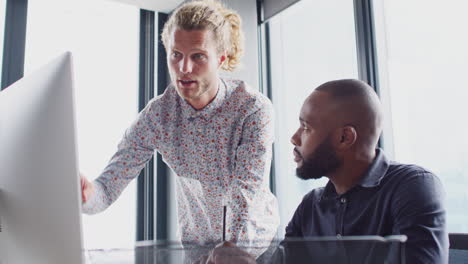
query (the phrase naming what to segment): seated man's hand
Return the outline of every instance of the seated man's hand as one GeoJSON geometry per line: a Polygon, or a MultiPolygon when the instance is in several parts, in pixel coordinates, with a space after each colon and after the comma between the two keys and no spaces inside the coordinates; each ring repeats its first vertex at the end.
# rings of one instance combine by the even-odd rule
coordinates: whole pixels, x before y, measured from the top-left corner
{"type": "Polygon", "coordinates": [[[224,242],[218,245],[211,253],[207,258],[206,261],[207,264],[255,264],[256,262],[255,258],[247,252],[237,247],[234,243],[230,242],[224,242]]]}
{"type": "Polygon", "coordinates": [[[86,177],[84,177],[80,172],[81,196],[82,194],[82,203],[86,203],[94,193],[94,185],[93,183],[88,181],[86,177]]]}

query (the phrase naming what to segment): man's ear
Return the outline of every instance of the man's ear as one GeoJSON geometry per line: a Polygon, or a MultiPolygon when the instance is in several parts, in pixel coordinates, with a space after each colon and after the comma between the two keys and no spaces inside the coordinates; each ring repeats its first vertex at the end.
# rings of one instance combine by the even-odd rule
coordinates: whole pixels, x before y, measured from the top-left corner
{"type": "Polygon", "coordinates": [[[226,62],[227,58],[227,54],[228,53],[224,52],[220,55],[219,60],[218,66],[220,67],[226,62]]]}
{"type": "Polygon", "coordinates": [[[335,143],[336,141],[336,148],[340,150],[343,150],[348,149],[353,146],[357,139],[357,132],[356,130],[353,126],[350,125],[339,128],[337,131],[336,138],[335,143]]]}

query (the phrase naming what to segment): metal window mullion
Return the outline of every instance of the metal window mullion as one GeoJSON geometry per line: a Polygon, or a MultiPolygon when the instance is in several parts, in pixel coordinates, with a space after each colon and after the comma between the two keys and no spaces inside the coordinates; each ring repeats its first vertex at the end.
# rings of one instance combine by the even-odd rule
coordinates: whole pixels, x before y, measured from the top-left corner
{"type": "Polygon", "coordinates": [[[5,20],[4,43],[3,49],[2,72],[1,85],[0,90],[2,90],[23,77],[24,73],[25,51],[26,32],[27,22],[27,14],[28,0],[7,0],[6,5],[5,20]]]}
{"type": "MultiPolygon", "coordinates": [[[[140,62],[139,73],[139,103],[138,110],[141,111],[154,96],[154,15],[154,11],[140,10],[140,54],[139,58],[140,62]]],[[[137,224],[136,241],[154,240],[154,183],[154,157],[145,166],[138,178],[137,189],[137,224]]]]}
{"type": "Polygon", "coordinates": [[[375,30],[372,7],[372,0],[354,0],[355,22],[357,55],[359,79],[366,82],[370,85],[379,93],[378,72],[376,50],[375,30]]]}
{"type": "MultiPolygon", "coordinates": [[[[270,46],[269,23],[263,23],[263,0],[257,0],[257,24],[259,57],[260,91],[265,95],[273,102],[272,94],[271,75],[271,59],[270,46]]],[[[273,194],[276,194],[276,185],[275,162],[274,147],[273,145],[271,166],[270,175],[270,189],[273,194]]]]}
{"type": "MultiPolygon", "coordinates": [[[[375,29],[373,15],[372,0],[354,0],[355,25],[356,31],[356,36],[357,58],[359,79],[369,84],[376,92],[380,97],[380,89],[378,75],[378,68],[376,48],[375,29]]],[[[382,136],[377,145],[382,148],[384,146],[382,136]]]]}
{"type": "MultiPolygon", "coordinates": [[[[167,240],[168,238],[169,223],[168,219],[169,215],[169,201],[170,197],[169,178],[169,169],[162,159],[162,157],[158,152],[156,162],[157,171],[156,176],[157,177],[156,184],[156,240],[167,240]]],[[[164,93],[165,90],[168,84],[168,73],[166,59],[166,52],[162,42],[161,35],[164,25],[168,19],[168,15],[164,13],[158,13],[158,40],[157,44],[158,52],[158,57],[157,61],[158,65],[157,70],[157,87],[158,95],[164,93]]]]}

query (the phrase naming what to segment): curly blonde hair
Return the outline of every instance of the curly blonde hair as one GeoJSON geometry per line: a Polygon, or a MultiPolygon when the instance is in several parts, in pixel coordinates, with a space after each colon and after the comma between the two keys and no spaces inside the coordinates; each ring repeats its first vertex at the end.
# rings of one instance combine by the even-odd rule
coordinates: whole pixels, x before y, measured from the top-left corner
{"type": "Polygon", "coordinates": [[[212,30],[217,46],[217,50],[221,53],[226,51],[227,57],[221,68],[227,71],[233,71],[239,66],[241,58],[243,54],[243,33],[241,29],[241,19],[238,13],[233,10],[226,8],[217,0],[196,0],[184,4],[175,10],[164,26],[162,34],[163,43],[167,51],[171,35],[175,29],[189,30],[212,30]]]}

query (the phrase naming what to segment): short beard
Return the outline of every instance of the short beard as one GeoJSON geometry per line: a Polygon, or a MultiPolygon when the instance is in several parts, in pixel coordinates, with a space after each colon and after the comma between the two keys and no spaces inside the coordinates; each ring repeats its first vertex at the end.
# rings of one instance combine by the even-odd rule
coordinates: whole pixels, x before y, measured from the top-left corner
{"type": "Polygon", "coordinates": [[[330,137],[327,137],[317,148],[309,157],[302,157],[303,159],[302,166],[296,169],[296,173],[297,177],[304,180],[313,179],[319,179],[324,176],[335,171],[335,170],[341,166],[342,162],[338,158],[332,146],[330,137]]]}

